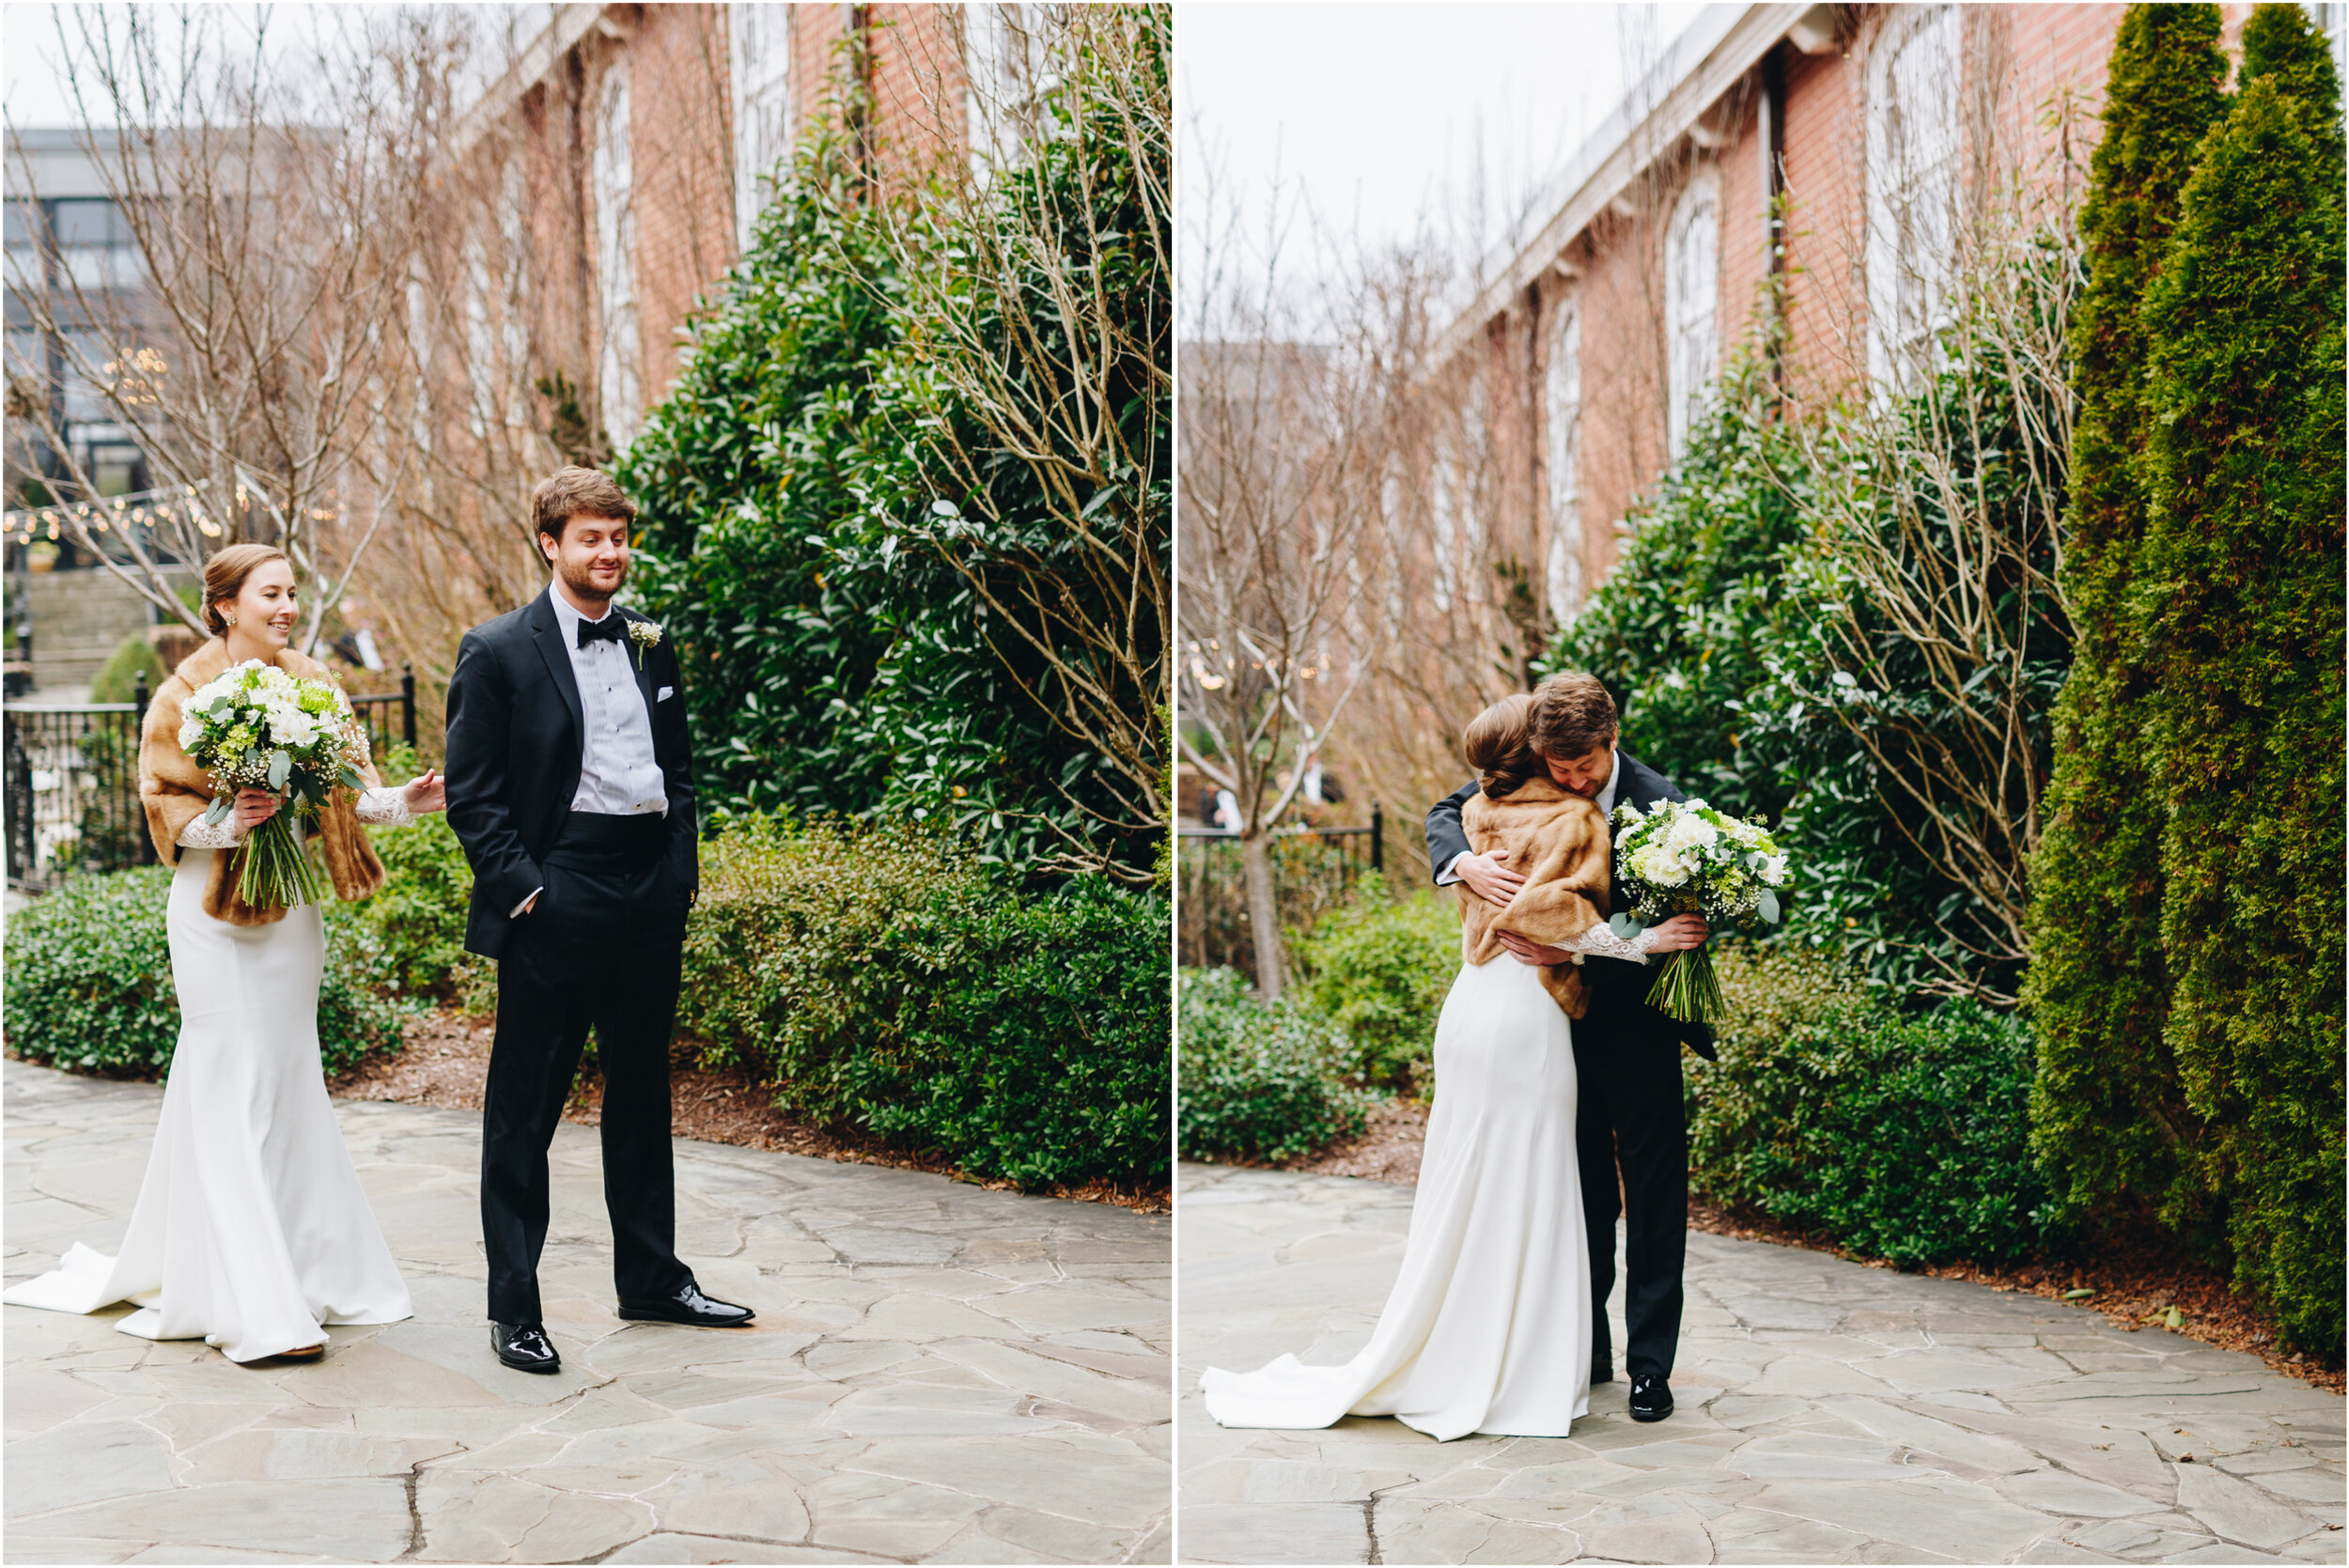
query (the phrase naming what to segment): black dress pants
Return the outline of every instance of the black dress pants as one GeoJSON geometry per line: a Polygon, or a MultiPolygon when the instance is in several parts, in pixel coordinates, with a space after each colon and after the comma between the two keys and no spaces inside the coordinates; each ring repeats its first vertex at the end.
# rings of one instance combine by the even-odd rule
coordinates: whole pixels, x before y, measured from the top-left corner
{"type": "Polygon", "coordinates": [[[577,813],[541,865],[547,881],[534,908],[514,921],[501,958],[495,1036],[486,1086],[480,1194],[489,1278],[489,1316],[497,1323],[543,1322],[537,1273],[551,1213],[548,1154],[590,1026],[596,1031],[604,1085],[600,1130],[605,1198],[613,1233],[615,1289],[622,1299],[665,1297],[692,1281],[676,1255],[669,1056],[679,982],[684,902],[663,862],[667,826],[658,815],[618,817],[577,813]]]}
{"type": "Polygon", "coordinates": [[[1688,1193],[1688,1140],[1679,1041],[1649,1017],[1641,990],[1628,995],[1595,995],[1587,1017],[1573,1027],[1579,1088],[1577,1125],[1578,1159],[1591,1264],[1594,1360],[1612,1359],[1606,1303],[1614,1283],[1616,1222],[1626,1220],[1626,1368],[1630,1377],[1669,1377],[1673,1366],[1683,1308],[1688,1193]]]}

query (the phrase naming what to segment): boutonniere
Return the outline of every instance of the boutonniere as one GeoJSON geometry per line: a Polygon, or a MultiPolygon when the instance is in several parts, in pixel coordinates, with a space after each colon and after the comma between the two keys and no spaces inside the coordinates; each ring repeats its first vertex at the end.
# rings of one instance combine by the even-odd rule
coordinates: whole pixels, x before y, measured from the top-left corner
{"type": "Polygon", "coordinates": [[[628,634],[635,645],[636,666],[641,673],[646,651],[658,644],[663,636],[662,628],[657,623],[647,620],[630,620],[628,626],[628,634]]]}

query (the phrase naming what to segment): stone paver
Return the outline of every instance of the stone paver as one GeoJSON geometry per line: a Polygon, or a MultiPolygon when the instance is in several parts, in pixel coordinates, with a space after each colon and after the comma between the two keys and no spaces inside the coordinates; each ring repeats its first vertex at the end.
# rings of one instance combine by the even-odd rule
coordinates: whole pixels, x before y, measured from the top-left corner
{"type": "MultiPolygon", "coordinates": [[[[1347,1178],[1188,1166],[1180,1173],[1179,1549],[1183,1561],[1235,1562],[2030,1562],[2344,1560],[2343,1402],[2242,1356],[2154,1329],[2129,1334],[2090,1311],[1968,1283],[1876,1270],[1822,1253],[1692,1233],[1673,1417],[1649,1425],[1628,1420],[1624,1381],[1599,1387],[1570,1439],[1470,1437],[1441,1445],[1392,1421],[1351,1419],[1323,1432],[1225,1431],[1207,1419],[1196,1385],[1206,1365],[1252,1369],[1285,1350],[1315,1362],[1344,1360],[1365,1341],[1400,1260],[1413,1188],[1347,1178]]],[[[1622,1343],[1620,1286],[1611,1310],[1622,1343]]]]}
{"type": "MultiPolygon", "coordinates": [[[[756,1307],[755,1327],[728,1332],[622,1322],[614,1313],[596,1131],[566,1125],[553,1146],[554,1217],[541,1280],[564,1371],[549,1378],[506,1371],[488,1351],[478,1237],[476,1116],[389,1103],[336,1104],[369,1197],[415,1296],[417,1316],[395,1326],[334,1329],[324,1361],[237,1366],[199,1343],[150,1343],[113,1331],[125,1308],[82,1318],[10,1306],[5,1315],[5,1558],[10,1562],[348,1560],[703,1562],[1165,1562],[1170,1557],[1169,1221],[1120,1208],[995,1192],[930,1174],[682,1141],[677,1146],[679,1250],[712,1294],[756,1307]]],[[[109,1251],[120,1239],[158,1115],[159,1087],[86,1079],[6,1063],[7,1278],[42,1272],[75,1239],[109,1251]]]]}

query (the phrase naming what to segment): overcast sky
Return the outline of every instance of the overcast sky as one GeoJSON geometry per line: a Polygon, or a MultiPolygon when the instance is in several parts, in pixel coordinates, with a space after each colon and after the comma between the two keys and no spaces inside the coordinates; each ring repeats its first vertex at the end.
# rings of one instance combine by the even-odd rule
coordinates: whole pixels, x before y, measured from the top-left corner
{"type": "MultiPolygon", "coordinates": [[[[119,0],[100,4],[59,6],[10,0],[0,6],[0,53],[6,55],[6,113],[8,123],[21,128],[70,126],[82,123],[60,62],[58,18],[62,12],[68,40],[77,39],[80,18],[103,11],[118,33],[127,22],[130,7],[119,0]]],[[[208,8],[224,25],[215,44],[237,58],[250,48],[254,27],[266,12],[271,55],[280,61],[306,62],[319,25],[366,27],[393,22],[401,8],[388,3],[335,5],[255,4],[239,2],[208,8]]],[[[485,41],[510,23],[524,38],[543,26],[551,8],[541,1],[529,4],[464,7],[481,23],[485,41]]],[[[178,38],[179,16],[175,8],[149,6],[150,18],[167,41],[178,38]]],[[[485,71],[503,65],[505,54],[486,41],[474,67],[485,71]]],[[[108,124],[102,96],[92,84],[85,89],[93,120],[108,124]]]]}
{"type": "Polygon", "coordinates": [[[1262,4],[1185,0],[1175,8],[1178,173],[1186,203],[1204,201],[1212,166],[1229,194],[1260,213],[1277,177],[1290,196],[1307,201],[1320,223],[1372,253],[1424,234],[1463,263],[1506,236],[1506,225],[1623,98],[1629,70],[1641,70],[1704,8],[1702,5],[1378,4],[1262,4]]]}

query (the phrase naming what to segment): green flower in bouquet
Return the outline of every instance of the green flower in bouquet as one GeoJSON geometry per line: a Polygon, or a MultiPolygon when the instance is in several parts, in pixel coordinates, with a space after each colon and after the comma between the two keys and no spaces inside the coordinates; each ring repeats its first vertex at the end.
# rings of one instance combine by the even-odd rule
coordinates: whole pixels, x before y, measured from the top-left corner
{"type": "MultiPolygon", "coordinates": [[[[1648,926],[1679,914],[1695,913],[1715,928],[1749,929],[1757,923],[1777,924],[1782,915],[1777,890],[1785,884],[1788,861],[1766,828],[1714,809],[1701,800],[1659,802],[1646,813],[1628,801],[1616,808],[1612,820],[1617,873],[1632,907],[1612,916],[1609,924],[1616,936],[1628,941],[1648,926]]],[[[1710,1023],[1726,1014],[1709,947],[1701,946],[1670,955],[1650,992],[1648,1001],[1676,1019],[1710,1023]]]]}

